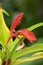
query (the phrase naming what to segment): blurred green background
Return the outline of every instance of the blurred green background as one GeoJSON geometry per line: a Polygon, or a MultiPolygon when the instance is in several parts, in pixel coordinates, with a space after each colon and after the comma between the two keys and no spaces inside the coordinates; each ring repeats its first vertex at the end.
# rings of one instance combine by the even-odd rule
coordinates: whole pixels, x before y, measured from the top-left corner
{"type": "MultiPolygon", "coordinates": [[[[4,14],[4,18],[7,25],[10,28],[11,23],[15,17],[16,15],[22,12],[24,12],[24,17],[22,18],[21,23],[17,28],[16,31],[17,29],[23,29],[23,28],[27,28],[29,27],[32,25],[39,23],[39,22],[43,22],[43,0],[0,0],[1,3],[4,10],[5,9],[9,13],[10,16],[9,17],[4,14]]],[[[34,32],[37,38],[37,41],[35,43],[37,42],[37,43],[41,43],[42,42],[43,43],[43,27],[40,27],[32,31],[34,32]]],[[[35,64],[34,65],[38,65],[39,64],[39,65],[43,65],[43,63],[42,62],[40,62],[40,59],[39,62],[35,61],[35,64]],[[40,62],[40,63],[39,62],[40,62]]],[[[29,42],[26,39],[25,42],[27,43],[27,46],[33,45],[29,42]],[[28,43],[29,43],[29,44],[28,43]]],[[[27,63],[26,65],[31,65],[27,63]]],[[[31,63],[31,64],[33,64],[31,63]]],[[[33,43],[34,44],[34,43],[33,43]]],[[[24,64],[23,65],[24,65],[24,64]]]]}

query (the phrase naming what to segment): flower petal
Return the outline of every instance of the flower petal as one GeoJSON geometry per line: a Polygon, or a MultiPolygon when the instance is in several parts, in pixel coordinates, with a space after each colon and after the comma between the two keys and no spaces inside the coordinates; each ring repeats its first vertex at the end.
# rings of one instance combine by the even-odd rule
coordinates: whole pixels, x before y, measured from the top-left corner
{"type": "Polygon", "coordinates": [[[24,30],[20,30],[16,31],[18,32],[18,34],[25,36],[30,42],[35,41],[36,41],[36,37],[33,32],[29,31],[30,30],[22,29],[24,30]]]}
{"type": "Polygon", "coordinates": [[[17,16],[13,21],[11,25],[10,31],[13,32],[13,31],[20,23],[21,18],[22,18],[24,13],[21,13],[18,15],[17,16]]]}

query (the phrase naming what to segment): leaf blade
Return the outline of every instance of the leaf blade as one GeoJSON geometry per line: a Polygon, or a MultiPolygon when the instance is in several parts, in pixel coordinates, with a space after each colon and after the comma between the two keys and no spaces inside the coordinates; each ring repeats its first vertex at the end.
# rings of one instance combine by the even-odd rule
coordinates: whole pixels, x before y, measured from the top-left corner
{"type": "Polygon", "coordinates": [[[12,55],[12,59],[15,59],[27,54],[39,51],[43,50],[43,43],[41,44],[35,44],[30,47],[28,47],[19,51],[18,50],[15,54],[15,51],[12,55]]]}

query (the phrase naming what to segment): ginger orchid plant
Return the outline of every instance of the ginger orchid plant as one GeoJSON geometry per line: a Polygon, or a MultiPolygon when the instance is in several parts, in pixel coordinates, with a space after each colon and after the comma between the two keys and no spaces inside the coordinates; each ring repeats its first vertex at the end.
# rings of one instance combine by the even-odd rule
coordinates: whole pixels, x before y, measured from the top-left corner
{"type": "Polygon", "coordinates": [[[7,45],[9,41],[12,37],[17,37],[23,44],[23,46],[25,46],[24,41],[19,38],[18,35],[22,35],[30,41],[30,42],[35,41],[36,41],[36,37],[35,37],[34,33],[28,30],[24,29],[16,31],[15,32],[15,28],[20,24],[21,17],[22,18],[24,13],[20,13],[13,21],[11,25],[10,31],[10,35],[7,41],[7,45]]]}
{"type": "Polygon", "coordinates": [[[21,13],[16,16],[13,21],[11,25],[10,30],[8,28],[5,23],[3,15],[3,12],[8,15],[8,13],[0,7],[0,43],[2,47],[1,46],[0,53],[0,65],[18,65],[24,62],[25,62],[29,61],[27,62],[33,61],[37,59],[43,58],[43,52],[40,51],[43,50],[43,44],[35,44],[29,47],[26,47],[25,43],[24,42],[25,37],[26,38],[31,42],[36,41],[36,37],[32,31],[33,30],[38,27],[41,26],[43,26],[43,22],[41,23],[36,24],[32,26],[27,29],[17,30],[18,31],[15,30],[18,25],[19,25],[22,18],[24,14],[25,13],[21,13]],[[25,56],[26,54],[30,54],[30,56],[26,57],[23,57],[23,54],[25,56]],[[16,38],[13,42],[12,38],[15,37],[16,38]],[[22,45],[19,44],[23,43],[22,44],[22,45]],[[39,51],[41,52],[38,52],[39,51]],[[36,52],[36,53],[35,54],[35,52],[36,52]],[[32,53],[33,53],[33,54],[32,55],[32,53]]]}

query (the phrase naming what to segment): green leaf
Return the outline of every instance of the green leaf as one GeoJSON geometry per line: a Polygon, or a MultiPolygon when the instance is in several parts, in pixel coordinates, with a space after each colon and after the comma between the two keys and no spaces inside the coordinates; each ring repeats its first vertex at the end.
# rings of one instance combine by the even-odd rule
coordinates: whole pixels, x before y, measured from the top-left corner
{"type": "Polygon", "coordinates": [[[25,62],[29,61],[27,62],[33,61],[38,59],[43,58],[43,52],[39,53],[38,52],[38,56],[37,54],[34,56],[29,57],[25,58],[18,59],[13,61],[11,65],[18,65],[24,62],[25,62]]]}
{"type": "Polygon", "coordinates": [[[2,44],[3,49],[2,49],[5,53],[6,50],[7,56],[8,57],[10,57],[10,51],[4,43],[0,41],[1,46],[2,44]],[[5,51],[4,50],[5,48],[5,51]]]}
{"type": "MultiPolygon", "coordinates": [[[[6,42],[10,34],[10,32],[8,28],[5,23],[3,15],[3,12],[7,14],[8,16],[8,14],[4,9],[3,11],[1,6],[0,8],[0,41],[6,44],[6,42]]],[[[12,38],[9,43],[8,49],[10,47],[12,46],[9,44],[13,43],[12,38]]]]}
{"type": "Polygon", "coordinates": [[[0,56],[2,60],[5,60],[6,55],[5,54],[1,49],[0,52],[0,56]]]}
{"type": "Polygon", "coordinates": [[[4,42],[5,43],[10,33],[8,27],[6,25],[3,17],[2,8],[0,8],[0,41],[4,42]]]}
{"type": "Polygon", "coordinates": [[[39,23],[38,23],[28,28],[28,30],[32,31],[33,30],[39,27],[43,26],[43,22],[39,23]]]}
{"type": "Polygon", "coordinates": [[[2,60],[0,56],[0,65],[2,65],[2,60]]]}
{"type": "Polygon", "coordinates": [[[41,44],[35,44],[29,47],[25,48],[13,53],[11,57],[12,59],[13,60],[22,56],[28,54],[39,51],[43,50],[43,43],[39,43],[41,44]]]}
{"type": "Polygon", "coordinates": [[[41,55],[39,56],[43,55],[43,52],[36,52],[38,53],[35,53],[31,56],[33,57],[38,56],[41,55]]]}
{"type": "Polygon", "coordinates": [[[8,16],[9,16],[8,12],[6,10],[2,9],[2,12],[6,14],[8,16]]]}

